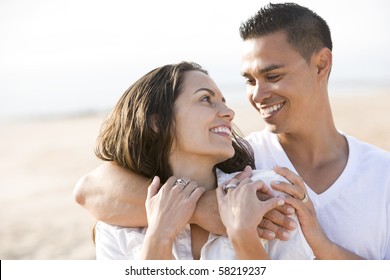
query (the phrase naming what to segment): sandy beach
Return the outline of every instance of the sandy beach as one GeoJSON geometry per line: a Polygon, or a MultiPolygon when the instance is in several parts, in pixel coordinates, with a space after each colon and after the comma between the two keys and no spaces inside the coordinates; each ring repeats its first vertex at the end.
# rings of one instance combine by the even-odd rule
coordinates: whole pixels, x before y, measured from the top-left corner
{"type": "MultiPolygon", "coordinates": [[[[94,145],[104,114],[75,117],[10,121],[1,121],[0,170],[0,215],[1,219],[0,238],[0,259],[18,259],[63,260],[94,259],[94,247],[90,235],[95,219],[73,201],[72,193],[74,185],[79,177],[100,164],[93,154],[94,145]]],[[[349,96],[330,96],[337,128],[346,133],[390,151],[390,127],[389,116],[390,90],[369,95],[349,96]]],[[[236,111],[236,123],[245,135],[249,133],[263,128],[264,124],[258,115],[247,103],[231,105],[236,111]]]]}

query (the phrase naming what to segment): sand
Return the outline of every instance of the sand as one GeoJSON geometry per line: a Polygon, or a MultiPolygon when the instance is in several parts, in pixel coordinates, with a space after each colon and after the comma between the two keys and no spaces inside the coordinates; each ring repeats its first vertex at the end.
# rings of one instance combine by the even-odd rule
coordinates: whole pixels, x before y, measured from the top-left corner
{"type": "MultiPolygon", "coordinates": [[[[1,121],[0,170],[0,216],[1,220],[0,235],[0,259],[78,260],[83,259],[94,259],[94,247],[90,235],[95,219],[73,201],[72,192],[77,178],[101,164],[93,155],[94,142],[104,115],[97,115],[50,119],[9,121],[1,121]]],[[[351,135],[390,151],[390,127],[389,116],[390,90],[378,94],[355,96],[331,97],[335,121],[339,129],[351,135]]],[[[245,135],[265,127],[257,113],[246,103],[231,106],[236,110],[236,122],[245,135]]]]}

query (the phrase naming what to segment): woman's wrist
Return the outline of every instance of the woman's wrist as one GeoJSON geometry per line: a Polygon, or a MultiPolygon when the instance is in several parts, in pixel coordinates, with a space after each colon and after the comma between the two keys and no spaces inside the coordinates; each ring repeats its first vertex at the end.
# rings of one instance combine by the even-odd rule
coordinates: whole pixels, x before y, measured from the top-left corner
{"type": "Polygon", "coordinates": [[[228,235],[236,254],[237,259],[270,259],[264,248],[259,237],[258,238],[257,230],[249,229],[240,229],[236,230],[228,230],[228,235]]]}
{"type": "Polygon", "coordinates": [[[236,244],[240,246],[243,244],[248,243],[248,240],[258,240],[259,238],[257,232],[257,230],[242,228],[244,227],[240,227],[238,228],[228,228],[227,231],[228,236],[232,243],[232,244],[236,244]]]}
{"type": "Polygon", "coordinates": [[[175,240],[176,236],[172,230],[164,230],[157,228],[148,228],[146,232],[145,239],[147,238],[148,239],[153,242],[157,244],[165,244],[170,245],[168,244],[173,244],[174,240],[175,240]]]}
{"type": "Polygon", "coordinates": [[[144,241],[143,246],[141,257],[143,259],[153,259],[157,260],[168,259],[172,259],[172,250],[174,239],[163,235],[158,232],[152,231],[147,230],[144,241]]]}

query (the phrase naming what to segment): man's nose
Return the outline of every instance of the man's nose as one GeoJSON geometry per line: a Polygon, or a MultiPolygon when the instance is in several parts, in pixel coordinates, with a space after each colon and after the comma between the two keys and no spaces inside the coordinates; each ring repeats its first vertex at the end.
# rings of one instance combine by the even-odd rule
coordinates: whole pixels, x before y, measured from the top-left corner
{"type": "Polygon", "coordinates": [[[262,103],[263,101],[271,96],[270,92],[266,87],[259,84],[257,84],[252,90],[252,101],[256,103],[262,103]]]}

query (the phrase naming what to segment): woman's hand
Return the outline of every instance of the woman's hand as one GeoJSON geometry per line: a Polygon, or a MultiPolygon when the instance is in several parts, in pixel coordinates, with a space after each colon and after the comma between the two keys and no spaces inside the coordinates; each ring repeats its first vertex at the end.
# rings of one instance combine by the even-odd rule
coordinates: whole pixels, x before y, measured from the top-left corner
{"type": "Polygon", "coordinates": [[[217,198],[221,219],[227,229],[228,235],[235,231],[249,230],[257,234],[257,227],[265,214],[268,211],[284,204],[284,200],[279,197],[274,197],[264,201],[259,200],[256,194],[258,191],[272,195],[272,193],[262,181],[253,182],[249,179],[245,179],[240,182],[236,179],[232,179],[227,186],[228,187],[232,185],[238,184],[238,186],[234,188],[228,188],[225,192],[224,185],[220,185],[217,190],[217,198]]]}
{"type": "Polygon", "coordinates": [[[169,178],[165,184],[160,188],[160,179],[156,176],[149,187],[145,205],[146,207],[147,217],[149,226],[148,231],[156,232],[162,237],[170,239],[174,239],[177,235],[184,227],[192,216],[196,206],[197,202],[204,192],[204,188],[198,186],[196,182],[185,179],[181,182],[174,177],[169,178]]]}
{"type": "Polygon", "coordinates": [[[217,190],[217,198],[221,219],[227,229],[227,233],[231,241],[238,259],[268,259],[269,257],[263,247],[258,236],[257,227],[266,212],[284,204],[284,199],[274,197],[264,201],[259,200],[256,194],[258,191],[270,194],[273,194],[265,185],[262,181],[253,182],[249,179],[244,179],[241,183],[236,179],[231,179],[227,185],[220,185],[217,190]]]}
{"type": "Polygon", "coordinates": [[[149,226],[146,233],[140,257],[143,259],[171,259],[173,243],[177,235],[184,227],[187,224],[195,209],[197,202],[204,192],[204,188],[198,187],[198,184],[194,181],[189,182],[187,179],[178,179],[174,177],[169,178],[164,185],[160,188],[160,179],[156,176],[149,187],[146,202],[145,202],[148,224],[149,226]]]}

